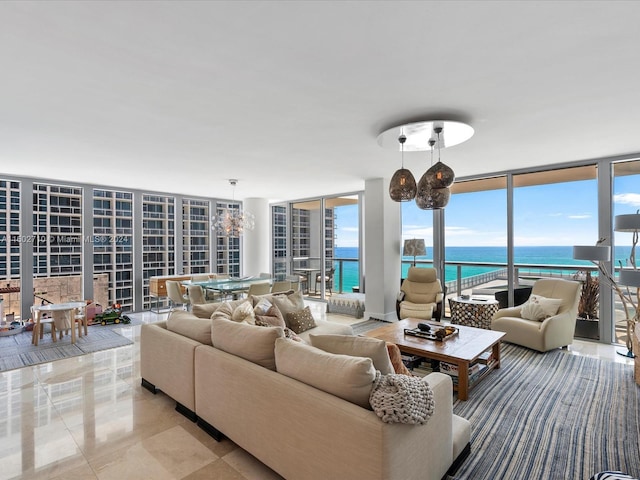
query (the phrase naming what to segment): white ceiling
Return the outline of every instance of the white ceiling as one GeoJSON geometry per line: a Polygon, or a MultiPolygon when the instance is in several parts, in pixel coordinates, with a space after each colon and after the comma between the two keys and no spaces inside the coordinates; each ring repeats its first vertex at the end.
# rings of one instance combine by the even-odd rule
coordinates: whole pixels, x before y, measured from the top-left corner
{"type": "MultiPolygon", "coordinates": [[[[242,2],[202,1],[22,2],[2,1],[0,11],[0,173],[208,196],[232,197],[228,178],[239,178],[235,198],[291,199],[362,190],[365,178],[390,177],[400,164],[399,154],[379,147],[375,138],[383,129],[405,121],[441,118],[469,122],[476,132],[469,142],[442,151],[442,159],[461,177],[485,172],[640,153],[640,2],[624,1],[502,1],[242,2]]],[[[405,164],[418,178],[428,166],[425,153],[405,154],[405,164]]]]}

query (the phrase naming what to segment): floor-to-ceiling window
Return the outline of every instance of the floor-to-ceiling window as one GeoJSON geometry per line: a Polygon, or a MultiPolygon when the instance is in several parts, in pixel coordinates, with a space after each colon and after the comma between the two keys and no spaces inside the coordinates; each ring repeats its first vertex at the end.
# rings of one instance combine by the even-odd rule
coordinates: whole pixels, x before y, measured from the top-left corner
{"type": "MultiPolygon", "coordinates": [[[[15,318],[21,318],[21,296],[20,279],[21,275],[20,262],[21,246],[27,239],[35,241],[35,237],[22,238],[20,226],[20,205],[21,197],[20,182],[5,180],[0,180],[0,279],[2,283],[0,290],[0,322],[4,321],[4,315],[9,314],[9,321],[12,313],[15,318]]],[[[2,327],[9,328],[10,322],[2,327]]]]}
{"type": "Polygon", "coordinates": [[[445,283],[449,296],[456,296],[464,289],[479,292],[482,288],[507,289],[507,183],[506,176],[490,178],[457,182],[451,187],[451,198],[445,210],[445,283]],[[503,266],[487,264],[503,264],[503,266]]]}
{"type": "MultiPolygon", "coordinates": [[[[640,212],[640,161],[634,161],[615,163],[613,167],[614,176],[613,189],[613,216],[620,215],[634,214],[640,212]]],[[[631,250],[633,243],[633,232],[614,232],[614,267],[633,267],[631,256],[631,250]]],[[[616,342],[622,344],[626,343],[626,317],[627,313],[631,319],[635,313],[631,305],[628,305],[629,312],[625,311],[620,299],[615,296],[615,309],[614,338],[616,342]]],[[[637,252],[635,267],[640,266],[637,252]]],[[[635,290],[631,289],[632,295],[635,290]]]]}
{"type": "Polygon", "coordinates": [[[116,191],[104,189],[93,189],[93,263],[94,274],[106,273],[108,285],[108,304],[120,304],[124,312],[133,310],[134,302],[133,245],[133,196],[131,192],[116,191]]]}
{"type": "Polygon", "coordinates": [[[192,199],[182,199],[183,244],[182,261],[184,273],[207,273],[210,269],[209,245],[210,241],[210,226],[209,201],[192,199]]]}
{"type": "Polygon", "coordinates": [[[305,294],[313,298],[325,298],[330,294],[359,291],[361,282],[360,215],[359,198],[357,194],[351,194],[273,205],[271,207],[272,231],[272,272],[276,278],[283,278],[290,274],[298,279],[305,294]]]}
{"type": "MultiPolygon", "coordinates": [[[[584,281],[589,268],[580,270],[562,267],[577,265],[588,266],[588,262],[573,259],[573,245],[595,245],[598,239],[598,202],[597,169],[595,165],[584,166],[513,175],[514,187],[514,261],[517,266],[517,285],[532,285],[539,277],[552,276],[584,281]]],[[[598,326],[596,322],[590,327],[586,324],[579,323],[578,335],[598,339],[598,326]]]]}
{"type": "MultiPolygon", "coordinates": [[[[225,274],[234,277],[240,276],[240,237],[227,235],[217,231],[215,238],[216,248],[215,271],[219,274],[225,274]]],[[[241,209],[241,204],[238,202],[230,202],[218,201],[216,204],[216,216],[223,216],[226,211],[232,210],[237,211],[241,209]]]]}

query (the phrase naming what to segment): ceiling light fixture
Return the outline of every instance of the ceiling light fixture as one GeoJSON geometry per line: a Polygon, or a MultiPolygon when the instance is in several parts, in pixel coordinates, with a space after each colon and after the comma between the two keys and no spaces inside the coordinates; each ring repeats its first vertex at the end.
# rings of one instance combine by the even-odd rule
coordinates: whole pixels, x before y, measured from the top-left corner
{"type": "Polygon", "coordinates": [[[235,237],[239,237],[247,230],[253,230],[255,224],[254,215],[247,211],[235,207],[235,187],[238,181],[237,179],[228,179],[233,188],[232,202],[234,206],[230,208],[224,209],[219,213],[212,217],[212,229],[220,236],[235,237]]]}
{"type": "MultiPolygon", "coordinates": [[[[404,158],[404,151],[424,151],[430,149],[432,160],[431,165],[418,182],[415,194],[416,205],[422,209],[440,209],[446,206],[450,198],[450,186],[455,182],[455,174],[453,170],[441,161],[441,149],[462,143],[470,138],[474,132],[473,128],[465,123],[442,120],[409,123],[388,129],[378,135],[378,144],[384,147],[396,149],[399,140],[401,150],[404,158]],[[435,144],[438,149],[438,162],[433,165],[433,148],[435,144]]],[[[409,175],[412,181],[414,176],[405,168],[403,163],[402,169],[394,173],[389,188],[391,199],[395,201],[407,201],[414,197],[401,196],[399,192],[400,182],[408,183],[409,175]]]]}
{"type": "Polygon", "coordinates": [[[402,158],[402,168],[396,171],[392,177],[389,187],[389,192],[391,199],[397,202],[401,202],[413,200],[415,198],[417,189],[416,182],[414,177],[410,170],[404,168],[404,145],[406,141],[406,136],[402,134],[397,138],[401,146],[402,158]]]}

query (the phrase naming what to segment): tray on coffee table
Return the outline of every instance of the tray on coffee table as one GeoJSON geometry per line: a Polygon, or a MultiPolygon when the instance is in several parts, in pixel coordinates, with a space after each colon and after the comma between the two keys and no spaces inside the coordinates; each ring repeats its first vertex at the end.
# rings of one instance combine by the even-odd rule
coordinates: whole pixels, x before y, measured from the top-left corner
{"type": "Polygon", "coordinates": [[[459,331],[456,327],[449,327],[447,328],[454,330],[449,334],[448,334],[443,337],[438,337],[433,330],[427,331],[423,331],[418,328],[405,328],[403,334],[417,337],[431,340],[436,341],[444,341],[457,335],[459,331]]]}

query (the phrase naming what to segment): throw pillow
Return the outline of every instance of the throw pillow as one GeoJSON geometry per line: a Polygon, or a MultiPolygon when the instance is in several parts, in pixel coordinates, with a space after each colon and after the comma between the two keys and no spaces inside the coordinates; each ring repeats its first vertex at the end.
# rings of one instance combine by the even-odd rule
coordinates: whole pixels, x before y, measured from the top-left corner
{"type": "Polygon", "coordinates": [[[233,308],[229,302],[223,302],[213,313],[211,316],[212,319],[216,318],[220,318],[228,320],[232,320],[233,308]]]}
{"type": "Polygon", "coordinates": [[[279,373],[351,402],[365,408],[370,409],[369,396],[376,376],[376,372],[371,359],[329,353],[308,345],[281,338],[275,340],[275,350],[276,368],[279,373]]]}
{"type": "Polygon", "coordinates": [[[308,306],[303,309],[299,311],[287,313],[286,318],[286,322],[291,330],[298,334],[316,327],[316,324],[309,307],[308,306]]]}
{"type": "Polygon", "coordinates": [[[255,324],[255,317],[253,307],[250,301],[247,300],[238,306],[233,310],[232,316],[232,320],[236,322],[245,322],[251,324],[255,324]]]}
{"type": "Polygon", "coordinates": [[[275,361],[274,346],[276,338],[284,338],[283,329],[279,327],[273,328],[264,328],[244,323],[232,322],[222,319],[214,319],[212,321],[211,335],[212,343],[214,347],[252,362],[260,365],[271,370],[275,370],[275,361]]]}
{"type": "Polygon", "coordinates": [[[562,301],[561,299],[554,299],[532,294],[527,302],[521,306],[521,317],[528,320],[538,321],[542,321],[552,316],[556,315],[561,305],[562,301]]]}
{"type": "Polygon", "coordinates": [[[406,375],[413,376],[412,372],[407,368],[402,360],[401,352],[396,344],[390,342],[386,342],[386,346],[391,363],[396,374],[401,374],[406,375]]]}
{"type": "Polygon", "coordinates": [[[298,291],[288,295],[276,295],[272,296],[272,303],[279,309],[282,314],[286,322],[287,320],[287,314],[291,312],[297,312],[305,308],[303,296],[301,291],[298,291]]]}
{"type": "Polygon", "coordinates": [[[261,298],[255,306],[254,309],[254,313],[257,315],[265,315],[268,310],[272,307],[272,303],[267,299],[265,298],[261,298]]]}
{"type": "Polygon", "coordinates": [[[385,341],[379,339],[349,335],[326,334],[322,335],[316,335],[310,334],[310,341],[311,345],[331,353],[371,358],[376,369],[380,371],[383,375],[395,373],[387,349],[385,341]]]}
{"type": "Polygon", "coordinates": [[[271,306],[264,314],[256,314],[256,325],[259,319],[263,322],[268,324],[268,326],[279,326],[285,329],[286,324],[279,310],[275,306],[271,306]]]}
{"type": "Polygon", "coordinates": [[[277,317],[271,316],[256,315],[255,322],[255,326],[270,327],[279,327],[284,329],[284,337],[296,341],[305,343],[304,340],[288,327],[284,326],[284,321],[277,320],[277,317]]]}

